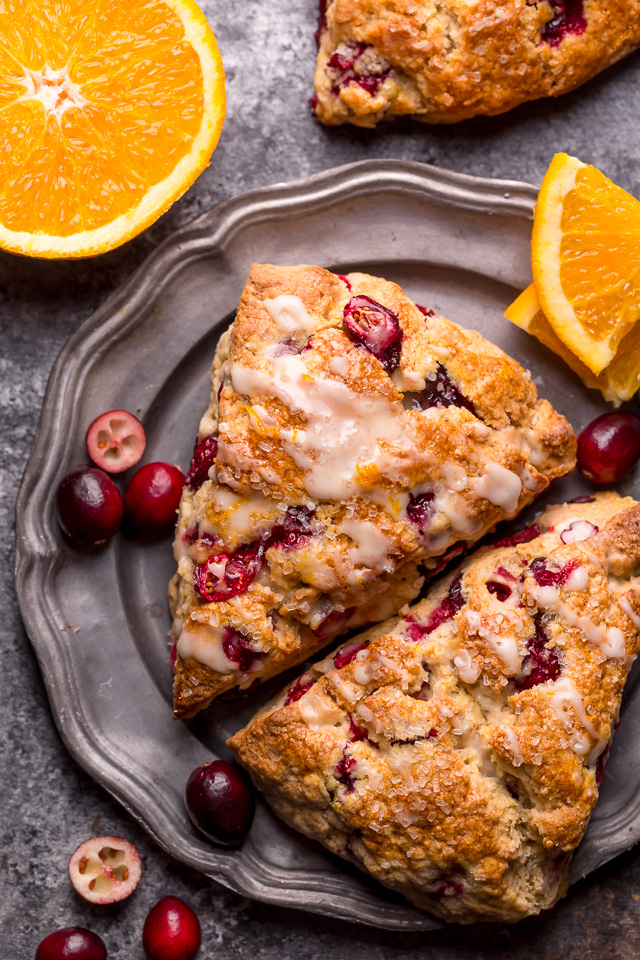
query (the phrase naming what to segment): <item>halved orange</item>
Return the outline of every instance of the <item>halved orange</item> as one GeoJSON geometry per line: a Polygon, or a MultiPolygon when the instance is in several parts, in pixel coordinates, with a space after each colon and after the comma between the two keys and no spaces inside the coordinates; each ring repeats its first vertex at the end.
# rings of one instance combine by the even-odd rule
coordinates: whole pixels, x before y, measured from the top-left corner
{"type": "Polygon", "coordinates": [[[565,154],[558,154],[554,158],[544,178],[535,210],[532,238],[532,266],[534,282],[544,314],[560,339],[596,376],[612,362],[620,343],[640,318],[640,202],[593,167],[565,154]]]}
{"type": "Polygon", "coordinates": [[[611,401],[617,406],[630,399],[640,387],[640,322],[633,326],[620,343],[613,361],[598,375],[593,374],[591,370],[576,357],[557,335],[543,312],[534,284],[532,284],[505,310],[505,316],[522,329],[534,336],[542,343],[562,358],[587,386],[599,389],[607,400],[611,401]]]}
{"type": "Polygon", "coordinates": [[[6,0],[0,19],[0,247],[17,253],[48,258],[86,257],[114,248],[146,228],[183,194],[207,165],[220,136],[225,114],[224,72],[215,37],[199,7],[191,0],[6,0]]]}

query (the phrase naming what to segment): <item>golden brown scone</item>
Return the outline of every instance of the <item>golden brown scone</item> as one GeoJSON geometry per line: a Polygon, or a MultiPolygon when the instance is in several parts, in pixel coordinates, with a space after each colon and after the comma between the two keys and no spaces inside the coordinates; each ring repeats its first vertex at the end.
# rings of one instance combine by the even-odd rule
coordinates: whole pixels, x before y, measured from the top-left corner
{"type": "Polygon", "coordinates": [[[196,452],[181,502],[175,543],[178,577],[171,594],[177,655],[174,695],[176,716],[189,716],[232,687],[245,688],[302,661],[342,630],[386,619],[416,597],[424,581],[423,563],[432,572],[441,558],[478,539],[497,522],[516,513],[574,464],[575,440],[568,422],[537,396],[529,373],[485,339],[415,305],[396,284],[359,273],[342,278],[316,266],[284,267],[253,266],[230,332],[222,338],[214,361],[211,404],[202,421],[196,452]]]}
{"type": "Polygon", "coordinates": [[[639,647],[640,579],[633,576],[640,564],[640,504],[607,492],[589,500],[549,508],[519,537],[479,551],[400,618],[368,630],[306,672],[227,743],[279,815],[290,824],[352,862],[423,909],[463,924],[482,919],[514,921],[551,906],[566,892],[570,855],[582,838],[595,803],[627,673],[639,647]]]}
{"type": "Polygon", "coordinates": [[[430,0],[329,0],[322,14],[315,82],[317,97],[316,114],[323,123],[333,125],[347,122],[372,128],[381,120],[408,114],[430,123],[456,122],[476,115],[498,115],[525,101],[562,94],[573,89],[640,45],[640,0],[448,0],[444,4],[430,0]]]}

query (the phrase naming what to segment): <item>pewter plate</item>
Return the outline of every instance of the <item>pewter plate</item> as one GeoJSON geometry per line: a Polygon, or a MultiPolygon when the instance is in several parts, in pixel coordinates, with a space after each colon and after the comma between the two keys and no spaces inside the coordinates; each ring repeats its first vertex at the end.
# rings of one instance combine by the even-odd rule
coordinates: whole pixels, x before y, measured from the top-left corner
{"type": "MultiPolygon", "coordinates": [[[[183,787],[192,768],[213,756],[226,756],[224,742],[284,680],[276,678],[251,700],[217,705],[192,721],[177,723],[171,717],[171,674],[168,666],[166,584],[174,569],[169,536],[145,543],[118,535],[105,549],[76,549],[63,539],[54,515],[52,492],[69,467],[86,461],[83,435],[92,418],[107,409],[124,406],[142,418],[149,439],[145,460],[168,460],[187,466],[198,423],[208,399],[210,363],[218,337],[231,320],[252,261],[320,264],[341,273],[358,268],[399,282],[413,298],[463,325],[477,329],[531,369],[540,391],[580,429],[606,405],[547,350],[502,318],[504,308],[530,281],[530,223],[537,190],[526,184],[469,177],[414,163],[373,161],[349,165],[302,180],[258,190],[227,201],[169,239],[71,338],[56,361],[17,505],[17,582],[22,613],[42,671],[56,722],[71,754],[129,810],[168,853],[233,890],[260,900],[395,930],[428,930],[443,926],[285,826],[260,802],[252,833],[241,849],[224,851],[203,841],[191,827],[182,801],[183,787]]],[[[572,879],[584,876],[640,839],[640,696],[635,673],[627,684],[622,724],[612,750],[600,799],[586,839],[574,859],[572,879]]],[[[578,476],[555,483],[551,499],[561,500],[585,491],[578,476]]],[[[629,480],[620,492],[635,492],[629,480]]]]}

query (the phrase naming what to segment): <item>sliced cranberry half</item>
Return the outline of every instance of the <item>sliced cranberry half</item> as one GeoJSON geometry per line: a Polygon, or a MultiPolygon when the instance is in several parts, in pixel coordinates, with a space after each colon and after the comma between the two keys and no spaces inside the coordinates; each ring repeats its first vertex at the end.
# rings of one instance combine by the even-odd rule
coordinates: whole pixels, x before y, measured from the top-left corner
{"type": "Polygon", "coordinates": [[[128,841],[120,837],[104,836],[88,839],[76,849],[69,860],[68,869],[71,882],[77,892],[86,900],[95,904],[111,904],[127,898],[137,887],[143,871],[139,855],[135,847],[128,841]]]}
{"type": "Polygon", "coordinates": [[[552,19],[545,24],[541,32],[541,39],[551,46],[557,46],[567,34],[582,34],[588,25],[584,13],[584,5],[583,0],[550,0],[553,13],[552,19]]]}
{"type": "Polygon", "coordinates": [[[218,437],[215,435],[210,435],[200,441],[196,440],[192,458],[185,484],[193,490],[198,490],[209,477],[209,471],[214,464],[217,453],[218,445],[218,437]]]}
{"type": "Polygon", "coordinates": [[[404,398],[404,404],[407,409],[418,410],[424,410],[434,407],[442,407],[446,408],[454,406],[466,409],[475,416],[476,412],[474,404],[462,394],[458,388],[451,381],[446,370],[442,364],[438,364],[435,379],[427,380],[426,387],[418,393],[405,393],[404,398]]]}
{"type": "Polygon", "coordinates": [[[636,464],[640,458],[640,418],[629,412],[604,414],[593,421],[579,434],[577,444],[577,465],[582,474],[595,484],[602,485],[617,483],[622,480],[636,464]]]}
{"type": "Polygon", "coordinates": [[[84,928],[78,927],[69,927],[52,932],[38,945],[35,955],[35,960],[107,960],[107,953],[105,945],[101,938],[94,933],[84,928]]]}
{"type": "Polygon", "coordinates": [[[132,414],[125,410],[117,409],[105,413],[94,420],[88,429],[86,436],[87,451],[92,461],[99,467],[109,473],[120,473],[137,464],[143,455],[146,445],[146,435],[141,422],[132,414]]]}
{"type": "Polygon", "coordinates": [[[389,374],[397,367],[400,357],[400,347],[403,335],[397,315],[390,310],[366,295],[359,295],[351,298],[344,308],[343,329],[351,341],[365,348],[381,362],[389,374]]]}
{"type": "Polygon", "coordinates": [[[245,592],[258,573],[262,565],[266,548],[263,541],[259,540],[240,547],[232,554],[221,553],[212,555],[206,562],[197,565],[194,570],[194,586],[202,598],[209,602],[221,602],[245,592]]]}
{"type": "Polygon", "coordinates": [[[229,627],[224,630],[221,643],[225,656],[232,662],[238,665],[239,669],[243,672],[248,672],[254,664],[266,656],[264,652],[256,651],[251,648],[249,639],[243,634],[232,628],[229,627]]]}
{"type": "Polygon", "coordinates": [[[197,915],[184,901],[176,897],[166,897],[158,901],[146,917],[143,929],[143,947],[147,960],[195,960],[201,946],[201,928],[197,915]]]}

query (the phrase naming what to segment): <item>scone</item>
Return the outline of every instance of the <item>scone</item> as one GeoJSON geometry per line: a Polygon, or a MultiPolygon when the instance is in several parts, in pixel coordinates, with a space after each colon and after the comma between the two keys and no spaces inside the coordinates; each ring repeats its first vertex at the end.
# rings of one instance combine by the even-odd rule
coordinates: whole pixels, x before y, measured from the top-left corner
{"type": "Polygon", "coordinates": [[[640,505],[611,493],[547,509],[523,535],[481,550],[445,579],[422,601],[391,622],[371,629],[308,670],[227,743],[276,811],[285,821],[403,894],[418,907],[459,923],[487,920],[514,921],[552,906],[566,891],[571,853],[580,842],[595,804],[627,674],[639,646],[640,611],[640,505]]]}
{"type": "Polygon", "coordinates": [[[555,478],[574,467],[575,441],[569,423],[537,395],[529,373],[485,339],[417,306],[396,284],[360,273],[341,277],[315,266],[283,267],[253,266],[234,323],[219,344],[213,366],[211,406],[204,416],[181,503],[175,543],[178,574],[170,590],[177,652],[174,698],[176,716],[189,716],[232,687],[245,688],[304,660],[341,630],[386,619],[417,596],[427,573],[506,517],[514,516],[555,478]]]}
{"type": "Polygon", "coordinates": [[[640,45],[640,0],[447,0],[441,4],[428,0],[331,0],[321,4],[321,22],[318,34],[319,49],[315,80],[317,99],[312,103],[321,122],[332,125],[348,122],[372,128],[381,120],[406,115],[431,123],[456,122],[479,114],[495,116],[525,101],[561,94],[573,89],[640,45]]]}

